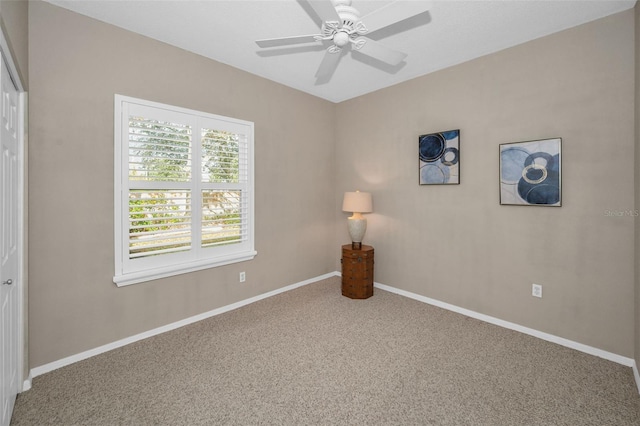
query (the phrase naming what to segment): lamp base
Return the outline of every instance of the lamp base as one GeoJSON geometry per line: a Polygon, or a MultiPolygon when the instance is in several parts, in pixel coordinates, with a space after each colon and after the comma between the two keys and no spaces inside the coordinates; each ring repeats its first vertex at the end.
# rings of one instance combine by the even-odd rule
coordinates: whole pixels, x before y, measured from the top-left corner
{"type": "Polygon", "coordinates": [[[360,250],[362,246],[362,241],[366,231],[367,223],[366,219],[361,216],[358,218],[352,217],[348,218],[348,228],[352,243],[352,248],[355,249],[360,250]]]}

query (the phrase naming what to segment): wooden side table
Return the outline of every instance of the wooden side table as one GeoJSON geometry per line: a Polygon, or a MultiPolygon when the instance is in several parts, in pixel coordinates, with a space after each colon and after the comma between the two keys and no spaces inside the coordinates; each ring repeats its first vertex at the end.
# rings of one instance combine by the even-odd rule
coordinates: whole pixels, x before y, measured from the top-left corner
{"type": "Polygon", "coordinates": [[[357,250],[353,249],[351,244],[342,246],[342,295],[354,299],[365,299],[373,296],[374,249],[372,246],[362,245],[361,249],[357,250]]]}

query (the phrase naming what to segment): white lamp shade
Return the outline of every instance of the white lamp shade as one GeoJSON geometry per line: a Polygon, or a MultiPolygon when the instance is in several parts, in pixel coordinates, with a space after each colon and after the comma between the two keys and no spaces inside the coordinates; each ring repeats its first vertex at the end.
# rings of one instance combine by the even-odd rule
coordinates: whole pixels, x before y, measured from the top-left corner
{"type": "Polygon", "coordinates": [[[355,192],[345,192],[344,197],[343,203],[342,210],[347,212],[368,213],[372,212],[372,197],[370,193],[357,191],[355,192]]]}

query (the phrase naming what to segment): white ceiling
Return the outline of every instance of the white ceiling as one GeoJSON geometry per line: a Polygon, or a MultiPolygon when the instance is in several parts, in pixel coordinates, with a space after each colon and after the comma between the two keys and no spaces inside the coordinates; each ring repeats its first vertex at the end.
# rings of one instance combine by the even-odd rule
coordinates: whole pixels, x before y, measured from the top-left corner
{"type": "MultiPolygon", "coordinates": [[[[389,47],[409,54],[399,66],[392,67],[356,52],[344,52],[337,69],[331,79],[323,84],[317,84],[314,76],[324,54],[322,43],[266,49],[260,49],[254,41],[260,39],[313,34],[319,33],[320,20],[305,0],[204,0],[47,0],[53,4],[164,42],[334,102],[339,102],[426,74],[568,28],[631,8],[635,5],[635,0],[449,0],[433,1],[430,11],[376,32],[370,37],[389,47]]],[[[362,16],[392,1],[386,0],[353,0],[353,5],[362,16]]]]}

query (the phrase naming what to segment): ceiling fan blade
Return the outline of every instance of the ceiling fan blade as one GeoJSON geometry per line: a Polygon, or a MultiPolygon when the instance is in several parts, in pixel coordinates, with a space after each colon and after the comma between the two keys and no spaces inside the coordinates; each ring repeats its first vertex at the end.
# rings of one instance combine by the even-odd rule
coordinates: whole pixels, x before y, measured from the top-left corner
{"type": "Polygon", "coordinates": [[[332,21],[342,22],[331,0],[306,0],[309,5],[311,6],[318,16],[323,22],[332,21]]]}
{"type": "Polygon", "coordinates": [[[303,35],[301,36],[295,36],[280,38],[257,40],[256,43],[257,45],[263,48],[283,46],[295,44],[300,44],[305,43],[316,42],[316,35],[303,35]]]}
{"type": "Polygon", "coordinates": [[[406,53],[391,49],[373,40],[366,38],[359,38],[354,43],[353,47],[355,51],[357,51],[391,65],[395,66],[402,62],[406,58],[407,54],[406,53]]]}
{"type": "Polygon", "coordinates": [[[333,74],[337,66],[341,56],[341,52],[332,53],[328,51],[326,51],[325,55],[315,75],[318,80],[328,80],[333,74]]]}
{"type": "Polygon", "coordinates": [[[367,34],[371,33],[396,23],[428,11],[431,6],[431,2],[423,0],[415,0],[411,1],[395,1],[372,12],[362,17],[361,21],[366,27],[368,31],[367,34]]]}

